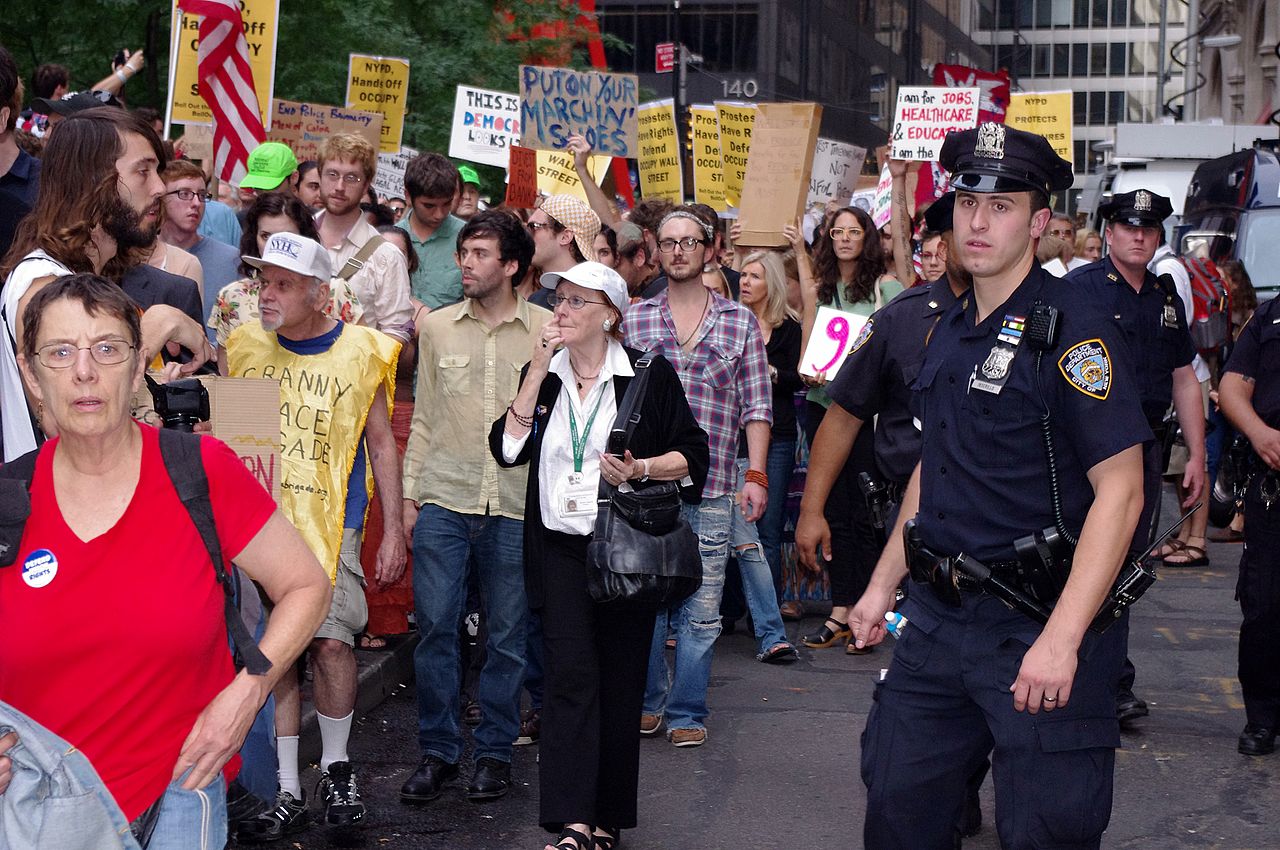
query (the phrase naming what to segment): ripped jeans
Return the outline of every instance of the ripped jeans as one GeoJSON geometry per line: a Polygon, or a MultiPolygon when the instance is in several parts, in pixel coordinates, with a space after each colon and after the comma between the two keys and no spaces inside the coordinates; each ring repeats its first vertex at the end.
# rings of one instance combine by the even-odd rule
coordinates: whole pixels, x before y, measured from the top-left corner
{"type": "Polygon", "coordinates": [[[704,582],[697,592],[678,606],[659,612],[654,631],[643,710],[645,714],[664,715],[668,729],[702,728],[708,712],[706,699],[715,642],[721,631],[720,606],[735,506],[732,493],[704,500],[698,506],[682,505],[683,514],[699,539],[704,582]],[[669,626],[674,633],[676,644],[674,668],[669,671],[664,651],[669,626]]]}

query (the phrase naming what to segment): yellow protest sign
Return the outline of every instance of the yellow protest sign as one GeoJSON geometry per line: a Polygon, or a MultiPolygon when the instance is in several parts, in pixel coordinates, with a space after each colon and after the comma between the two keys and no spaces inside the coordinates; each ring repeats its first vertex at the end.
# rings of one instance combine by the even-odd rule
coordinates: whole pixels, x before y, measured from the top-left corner
{"type": "Polygon", "coordinates": [[[679,140],[676,128],[674,99],[666,99],[641,105],[638,110],[638,154],[637,158],[641,195],[645,197],[666,198],[677,204],[683,203],[683,171],[680,160],[679,140]]]}
{"type": "MultiPolygon", "coordinates": [[[[198,88],[198,54],[200,17],[180,13],[174,0],[173,5],[171,39],[174,46],[175,66],[173,70],[170,94],[171,121],[175,123],[207,124],[212,121],[211,113],[198,88]],[[176,29],[180,20],[181,30],[176,29]]],[[[270,105],[273,94],[275,61],[278,27],[278,0],[240,0],[244,30],[260,115],[264,128],[269,129],[270,105]]]]}
{"type": "Polygon", "coordinates": [[[724,178],[716,107],[709,105],[695,105],[690,107],[693,141],[693,172],[695,201],[709,206],[718,212],[726,210],[724,178]]]}
{"type": "MultiPolygon", "coordinates": [[[[539,192],[546,195],[559,194],[568,194],[587,202],[585,191],[574,168],[572,154],[537,149],[537,184],[539,192]]],[[[598,183],[604,178],[612,157],[605,155],[592,155],[588,163],[588,170],[598,183]]]]}
{"type": "Polygon", "coordinates": [[[715,102],[716,107],[723,175],[725,202],[730,209],[740,206],[756,112],[755,105],[747,103],[715,102]]]}
{"type": "Polygon", "coordinates": [[[1039,93],[1017,93],[1011,95],[1005,118],[1006,125],[1037,134],[1046,138],[1057,153],[1064,159],[1073,164],[1073,137],[1072,128],[1073,92],[1068,90],[1039,93]]]}
{"type": "Polygon", "coordinates": [[[401,147],[409,79],[409,61],[405,59],[354,54],[350,55],[346,97],[347,108],[379,113],[383,116],[380,151],[384,153],[398,153],[401,147]]]}

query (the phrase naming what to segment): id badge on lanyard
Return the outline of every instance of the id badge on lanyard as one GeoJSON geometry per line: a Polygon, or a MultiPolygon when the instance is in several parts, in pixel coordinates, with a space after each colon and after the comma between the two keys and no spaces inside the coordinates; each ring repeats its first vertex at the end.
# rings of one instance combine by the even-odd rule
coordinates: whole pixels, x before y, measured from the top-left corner
{"type": "Polygon", "coordinates": [[[1006,314],[996,341],[986,359],[981,366],[976,366],[970,381],[970,390],[976,389],[996,395],[1000,394],[1008,379],[1011,365],[1018,350],[1026,324],[1025,317],[1006,314]]]}

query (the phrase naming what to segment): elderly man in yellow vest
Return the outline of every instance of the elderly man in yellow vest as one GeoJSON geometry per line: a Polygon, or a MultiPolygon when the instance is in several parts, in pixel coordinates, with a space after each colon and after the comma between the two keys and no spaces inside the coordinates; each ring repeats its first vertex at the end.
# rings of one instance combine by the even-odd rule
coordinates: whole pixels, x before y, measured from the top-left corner
{"type": "MultiPolygon", "coordinates": [[[[368,616],[359,557],[361,533],[373,483],[377,484],[384,507],[384,533],[377,560],[377,581],[388,586],[402,575],[406,558],[402,520],[398,454],[389,423],[399,342],[377,330],[335,321],[326,315],[332,266],[326,251],[318,242],[295,234],[279,233],[269,238],[260,258],[243,258],[260,269],[259,322],[242,324],[229,337],[227,347],[230,375],[281,381],[282,510],[303,534],[334,582],[333,607],[310,647],[315,677],[315,701],[323,743],[321,791],[325,824],[340,827],[360,825],[365,812],[346,751],[358,684],[353,638],[363,629],[368,616]]],[[[301,829],[308,816],[298,777],[297,736],[301,721],[296,677],[285,677],[277,691],[276,721],[281,783],[276,809],[240,825],[241,835],[265,841],[301,829]]]]}

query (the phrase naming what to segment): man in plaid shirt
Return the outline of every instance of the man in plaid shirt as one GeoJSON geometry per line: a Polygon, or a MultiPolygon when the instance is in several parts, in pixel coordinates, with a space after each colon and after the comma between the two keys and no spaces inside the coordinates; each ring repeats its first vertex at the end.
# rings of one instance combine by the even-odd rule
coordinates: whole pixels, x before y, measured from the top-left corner
{"type": "Polygon", "coordinates": [[[765,344],[752,312],[711,292],[700,282],[704,265],[713,262],[713,227],[686,208],[678,208],[663,219],[658,229],[659,256],[669,284],[666,290],[633,306],[624,317],[625,345],[662,354],[679,373],[692,411],[709,438],[711,463],[700,506],[684,505],[685,515],[700,540],[703,571],[702,588],[681,605],[659,614],[653,641],[641,727],[642,734],[657,734],[665,717],[671,742],[677,747],[696,747],[706,742],[706,695],[715,641],[721,630],[720,606],[729,548],[740,429],[745,429],[750,465],[739,506],[747,520],[754,522],[763,513],[767,499],[766,460],[772,416],[772,398],[765,344]],[[669,626],[676,631],[675,667],[669,676],[663,650],[669,626]]]}

